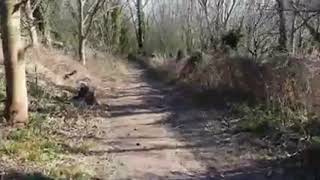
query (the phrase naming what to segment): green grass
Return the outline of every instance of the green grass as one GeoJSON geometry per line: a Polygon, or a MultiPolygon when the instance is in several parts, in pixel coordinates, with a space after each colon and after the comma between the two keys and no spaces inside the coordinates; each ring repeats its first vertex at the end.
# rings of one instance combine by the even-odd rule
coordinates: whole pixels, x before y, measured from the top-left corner
{"type": "Polygon", "coordinates": [[[257,104],[254,106],[250,106],[244,103],[242,104],[233,104],[233,114],[241,117],[241,121],[239,122],[238,126],[241,131],[246,131],[254,133],[261,135],[266,135],[266,133],[277,131],[285,131],[294,133],[298,134],[303,138],[307,138],[311,136],[311,134],[315,137],[320,135],[320,130],[318,130],[319,125],[318,121],[313,114],[307,112],[306,110],[297,108],[296,109],[286,108],[274,105],[272,106],[268,106],[264,104],[257,104]]]}
{"type": "Polygon", "coordinates": [[[61,167],[57,167],[50,170],[49,174],[52,178],[53,177],[61,179],[67,179],[84,180],[88,180],[92,179],[93,175],[91,172],[86,172],[84,169],[86,168],[79,166],[81,165],[62,165],[61,167]]]}
{"type": "MultiPolygon", "coordinates": [[[[92,143],[89,143],[85,141],[77,144],[77,146],[66,149],[66,142],[64,141],[64,137],[62,136],[55,135],[54,130],[57,125],[56,123],[64,123],[57,121],[53,121],[48,117],[52,117],[50,113],[56,112],[63,108],[63,104],[52,97],[46,89],[39,87],[34,83],[29,82],[28,85],[29,95],[37,101],[36,107],[42,107],[46,111],[38,112],[29,112],[30,119],[28,125],[22,129],[10,129],[9,131],[0,142],[0,157],[5,157],[19,165],[29,167],[29,166],[38,167],[46,175],[56,179],[67,179],[88,180],[95,174],[89,171],[92,168],[84,167],[79,167],[77,162],[72,162],[76,165],[71,164],[73,154],[84,154],[89,151],[89,149],[93,147],[92,143]],[[67,165],[63,164],[68,161],[67,165]]],[[[0,99],[6,96],[4,94],[5,90],[3,81],[0,80],[0,99]]]]}
{"type": "Polygon", "coordinates": [[[65,165],[59,163],[67,161],[71,154],[84,154],[90,150],[95,144],[87,142],[79,143],[76,147],[65,148],[63,140],[59,137],[52,134],[46,130],[46,123],[47,121],[46,116],[35,113],[31,115],[30,122],[25,129],[14,129],[7,135],[6,139],[0,143],[0,156],[5,156],[19,163],[24,163],[33,164],[46,169],[45,175],[55,178],[62,179],[89,180],[95,174],[89,170],[92,168],[85,167],[81,167],[78,163],[65,165]]]}
{"type": "Polygon", "coordinates": [[[59,159],[60,155],[63,151],[62,147],[57,139],[51,135],[42,132],[41,127],[41,123],[46,120],[36,115],[32,115],[29,125],[24,129],[15,129],[11,131],[8,135],[6,140],[0,146],[0,154],[6,155],[14,159],[24,162],[35,162],[42,163],[51,161],[59,159]]]}
{"type": "Polygon", "coordinates": [[[242,120],[239,124],[239,128],[243,131],[247,131],[252,132],[258,134],[263,134],[267,132],[271,128],[278,126],[281,121],[281,117],[276,111],[269,109],[264,106],[260,105],[253,107],[251,107],[245,104],[237,104],[235,105],[234,106],[234,113],[238,114],[241,116],[242,120]]]}

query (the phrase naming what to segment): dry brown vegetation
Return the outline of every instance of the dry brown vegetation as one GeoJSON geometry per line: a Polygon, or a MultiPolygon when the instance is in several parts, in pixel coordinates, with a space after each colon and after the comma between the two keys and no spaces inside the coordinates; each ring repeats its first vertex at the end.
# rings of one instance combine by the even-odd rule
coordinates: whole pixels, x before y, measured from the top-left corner
{"type": "MultiPolygon", "coordinates": [[[[205,103],[215,104],[215,101],[228,101],[234,98],[244,100],[240,103],[253,102],[260,104],[264,104],[265,107],[263,111],[271,111],[270,118],[268,123],[272,123],[275,118],[278,123],[287,127],[293,127],[298,129],[304,133],[304,136],[310,136],[310,123],[314,125],[319,106],[319,90],[320,74],[319,51],[315,50],[308,54],[306,53],[293,57],[282,55],[266,58],[262,60],[255,60],[248,58],[228,55],[222,51],[215,50],[209,53],[203,53],[196,65],[189,73],[186,77],[180,78],[178,82],[183,82],[193,90],[204,94],[203,101],[210,101],[205,103]]],[[[166,79],[177,80],[180,76],[181,70],[187,65],[191,58],[189,56],[177,62],[175,58],[169,59],[160,57],[150,58],[139,58],[144,64],[156,72],[157,76],[166,79]]],[[[248,117],[254,124],[259,122],[253,117],[248,117]]],[[[244,112],[245,116],[249,116],[250,112],[244,112]]],[[[260,114],[253,113],[251,115],[264,116],[260,114]]],[[[252,112],[258,106],[251,108],[252,112]]]]}
{"type": "MultiPolygon", "coordinates": [[[[229,148],[225,146],[238,147],[238,138],[251,139],[245,146],[245,150],[237,152],[241,154],[245,152],[250,154],[254,160],[276,159],[280,157],[287,157],[286,152],[291,152],[290,156],[303,147],[305,142],[299,142],[289,147],[293,135],[302,139],[312,133],[309,127],[313,117],[303,100],[311,94],[303,88],[317,87],[313,84],[304,84],[306,79],[315,82],[316,78],[313,73],[317,73],[317,62],[318,58],[316,54],[294,58],[275,57],[261,63],[245,58],[233,57],[220,52],[213,52],[208,54],[202,53],[200,60],[196,62],[195,69],[190,68],[184,78],[178,78],[182,68],[189,63],[190,57],[186,57],[177,62],[175,58],[167,59],[160,56],[152,57],[135,57],[144,65],[159,79],[174,82],[201,95],[187,94],[184,99],[195,100],[212,105],[218,101],[231,103],[221,106],[231,106],[230,110],[220,112],[213,108],[209,110],[199,110],[197,106],[191,104],[191,110],[187,109],[179,113],[173,111],[165,127],[175,132],[182,142],[185,135],[189,144],[205,143],[207,139],[222,142],[218,148],[214,145],[207,148],[219,156],[217,161],[211,162],[212,153],[199,153],[196,147],[191,151],[204,159],[208,163],[218,163],[217,167],[221,169],[232,166],[243,165],[244,161],[228,154],[220,153],[229,148]],[[245,104],[247,98],[254,99],[259,102],[251,106],[245,104]],[[231,142],[224,143],[225,137],[217,134],[221,132],[231,137],[231,142]],[[274,140],[275,136],[282,135],[284,131],[291,131],[278,140],[274,140]],[[258,133],[267,133],[262,136],[252,136],[251,132],[258,133]],[[241,102],[231,101],[230,96],[234,98],[240,98],[241,102]],[[255,146],[249,143],[257,143],[252,141],[257,141],[259,145],[255,146]],[[186,131],[193,134],[191,139],[186,131]],[[226,161],[227,156],[231,157],[226,161]]],[[[1,134],[4,140],[0,145],[1,165],[0,171],[10,172],[10,170],[27,173],[40,172],[46,176],[79,179],[88,179],[102,176],[106,179],[114,175],[115,168],[120,168],[110,155],[106,154],[102,156],[94,155],[89,152],[107,152],[108,147],[95,140],[107,137],[106,127],[101,126],[110,115],[108,107],[102,108],[80,108],[73,105],[70,100],[75,94],[80,81],[85,81],[91,86],[96,88],[98,98],[102,101],[101,105],[107,105],[109,96],[113,96],[115,86],[121,84],[130,96],[136,93],[141,94],[143,89],[128,88],[126,83],[145,83],[142,75],[128,79],[128,63],[113,56],[91,55],[92,59],[88,58],[88,66],[84,67],[80,65],[69,56],[64,55],[57,51],[44,49],[40,52],[31,52],[27,57],[32,60],[27,63],[28,85],[30,100],[31,124],[24,130],[1,128],[1,134]],[[78,71],[67,79],[63,77],[74,70],[78,71]]],[[[116,100],[125,108],[124,112],[113,110],[116,114],[123,114],[121,125],[133,124],[127,129],[130,133],[136,124],[142,122],[125,118],[137,108],[135,104],[128,104],[126,94],[121,94],[122,100],[116,100]]],[[[149,108],[163,104],[159,102],[150,103],[146,99],[141,106],[149,108]]],[[[142,113],[143,119],[154,120],[146,113],[142,113]]],[[[4,98],[4,89],[0,89],[0,99],[4,98]]],[[[172,106],[179,109],[180,104],[176,102],[172,106]]],[[[144,129],[149,133],[151,127],[147,125],[144,129]]],[[[132,143],[129,132],[127,142],[132,143]]],[[[127,133],[117,132],[121,137],[127,133]]],[[[140,140],[139,145],[148,142],[140,140]]],[[[136,159],[130,156],[129,162],[136,159]]],[[[141,95],[141,99],[149,97],[141,95]]],[[[143,150],[140,155],[145,156],[143,150]]]]}
{"type": "MultiPolygon", "coordinates": [[[[76,94],[79,83],[83,81],[96,89],[99,97],[106,96],[110,93],[110,89],[102,89],[104,93],[101,93],[102,83],[112,83],[114,78],[121,81],[123,74],[127,70],[126,63],[112,56],[101,56],[89,59],[88,67],[83,67],[71,57],[54,50],[41,49],[41,51],[29,51],[27,57],[27,77],[29,96],[29,109],[31,116],[30,124],[24,129],[13,129],[9,127],[1,126],[0,129],[0,172],[7,174],[8,178],[19,177],[24,178],[18,173],[30,173],[29,178],[37,178],[42,177],[38,174],[31,174],[34,172],[38,172],[44,176],[69,179],[90,179],[97,176],[102,173],[106,176],[112,176],[113,169],[110,157],[102,158],[87,154],[91,150],[97,148],[102,148],[92,139],[86,137],[103,137],[107,132],[99,127],[103,118],[109,116],[107,106],[95,109],[87,107],[85,108],[76,107],[70,100],[76,94]],[[64,75],[75,70],[78,72],[64,80],[64,75]],[[96,166],[98,162],[103,162],[103,166],[96,166]],[[99,66],[93,65],[91,64],[99,64],[99,66]]],[[[0,97],[2,101],[5,97],[5,92],[3,74],[3,68],[1,68],[1,84],[0,97]]],[[[103,105],[108,102],[102,102],[103,105]]]]}

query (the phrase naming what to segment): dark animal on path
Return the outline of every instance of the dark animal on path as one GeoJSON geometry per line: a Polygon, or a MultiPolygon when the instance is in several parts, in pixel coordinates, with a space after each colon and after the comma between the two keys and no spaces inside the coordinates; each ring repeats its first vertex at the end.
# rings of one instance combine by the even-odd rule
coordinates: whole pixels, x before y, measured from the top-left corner
{"type": "Polygon", "coordinates": [[[95,96],[95,93],[93,88],[91,88],[85,84],[81,84],[81,86],[79,90],[77,95],[72,98],[72,102],[76,104],[77,105],[81,105],[79,106],[85,105],[90,106],[95,105],[99,105],[99,104],[95,96]]]}
{"type": "Polygon", "coordinates": [[[91,105],[89,106],[94,105],[98,105],[98,103],[96,99],[94,91],[89,91],[86,96],[85,99],[85,103],[86,101],[87,105],[91,105]]]}

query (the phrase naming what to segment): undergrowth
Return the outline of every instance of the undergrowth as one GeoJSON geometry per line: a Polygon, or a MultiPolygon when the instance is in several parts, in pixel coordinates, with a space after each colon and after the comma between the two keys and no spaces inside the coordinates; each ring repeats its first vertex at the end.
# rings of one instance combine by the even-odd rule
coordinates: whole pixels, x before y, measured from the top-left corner
{"type": "MultiPolygon", "coordinates": [[[[0,129],[0,133],[2,131],[3,136],[0,141],[0,163],[4,163],[13,168],[17,168],[20,171],[24,171],[25,168],[34,170],[42,172],[49,177],[60,179],[82,179],[84,180],[92,178],[94,175],[90,168],[80,166],[78,162],[72,160],[74,154],[86,154],[93,145],[85,141],[76,143],[78,144],[73,146],[68,145],[64,136],[56,135],[56,128],[63,126],[56,116],[59,113],[65,108],[65,98],[59,96],[48,87],[42,87],[32,80],[28,82],[28,86],[30,103],[29,123],[24,129],[16,129],[8,128],[0,129]],[[9,165],[11,161],[19,165],[19,167],[15,167],[15,165],[9,165]]],[[[5,97],[4,79],[0,79],[0,100],[5,97]]],[[[1,108],[3,108],[3,103],[1,103],[1,108]]]]}
{"type": "MultiPolygon", "coordinates": [[[[254,90],[250,91],[252,85],[260,85],[253,77],[248,71],[253,69],[253,74],[262,68],[248,59],[240,58],[232,58],[222,55],[218,52],[210,56],[204,56],[201,63],[197,65],[193,72],[183,79],[175,79],[175,83],[183,83],[188,84],[191,88],[196,89],[199,85],[203,89],[208,89],[208,91],[201,91],[199,96],[190,96],[193,102],[199,102],[195,105],[199,106],[203,103],[207,103],[213,106],[221,101],[224,107],[226,103],[232,103],[232,116],[238,116],[242,120],[238,122],[237,127],[239,131],[251,132],[257,135],[263,135],[271,136],[277,132],[281,134],[295,134],[301,139],[314,143],[320,142],[320,135],[320,127],[316,114],[308,112],[305,106],[294,105],[297,99],[302,97],[295,97],[295,83],[289,84],[282,83],[280,90],[275,88],[273,93],[279,97],[279,101],[270,102],[262,101],[259,98],[264,89],[259,89],[260,86],[253,86],[254,90]],[[218,93],[214,90],[219,88],[226,89],[234,88],[236,93],[218,93]],[[248,91],[249,96],[242,96],[246,98],[241,98],[241,87],[248,91]],[[247,99],[251,97],[259,99],[258,101],[252,104],[247,99]],[[232,99],[237,99],[236,102],[229,102],[228,97],[232,99]],[[281,97],[281,88],[285,90],[281,97]]],[[[174,59],[167,59],[159,57],[151,58],[130,56],[129,59],[135,60],[148,69],[153,78],[167,82],[172,80],[177,70],[176,68],[178,63],[174,62],[174,59]]],[[[282,71],[298,71],[299,69],[290,66],[282,71]]],[[[275,62],[287,62],[289,58],[281,58],[275,62]]],[[[283,73],[283,78],[290,78],[287,74],[283,73]]],[[[269,93],[270,97],[264,97],[271,100],[273,94],[269,93]]],[[[275,64],[275,67],[283,66],[275,64]]],[[[275,70],[270,72],[277,74],[275,70]]],[[[267,79],[258,80],[257,81],[263,81],[267,79]]]]}
{"type": "Polygon", "coordinates": [[[45,121],[45,117],[40,116],[37,114],[32,114],[32,117],[30,118],[30,122],[27,127],[23,129],[19,129],[11,130],[7,136],[6,140],[0,148],[0,153],[7,155],[22,162],[33,162],[42,163],[54,160],[58,160],[62,157],[59,156],[64,152],[62,148],[59,144],[59,140],[51,135],[45,133],[47,132],[42,132],[41,124],[45,121]]]}
{"type": "Polygon", "coordinates": [[[85,143],[81,143],[75,147],[65,148],[65,143],[63,138],[50,133],[45,124],[47,121],[45,116],[35,113],[31,115],[30,122],[26,128],[22,129],[14,129],[9,132],[4,141],[0,145],[0,156],[13,160],[19,164],[25,164],[40,167],[49,177],[64,179],[89,179],[95,174],[86,172],[91,168],[82,167],[76,163],[72,163],[67,165],[62,165],[66,162],[71,161],[71,154],[78,153],[80,154],[88,152],[88,149],[91,148],[91,144],[85,143]]]}
{"type": "Polygon", "coordinates": [[[147,70],[148,78],[150,78],[161,81],[167,84],[174,84],[178,83],[178,79],[175,73],[170,71],[166,65],[165,64],[165,59],[162,57],[158,57],[154,59],[151,60],[146,58],[133,55],[129,55],[128,59],[132,61],[134,61],[143,67],[147,70]]]}
{"type": "Polygon", "coordinates": [[[233,105],[233,113],[238,114],[241,118],[242,119],[239,124],[239,128],[243,131],[248,131],[260,134],[264,133],[271,128],[276,127],[278,126],[281,120],[281,118],[280,114],[276,113],[275,112],[275,111],[270,110],[261,105],[255,106],[256,107],[251,107],[246,104],[235,104],[237,105],[233,105]]]}
{"type": "Polygon", "coordinates": [[[275,132],[288,133],[288,132],[296,134],[301,137],[301,140],[305,140],[313,144],[320,144],[320,136],[319,125],[317,117],[314,113],[309,113],[304,109],[298,109],[284,108],[279,106],[273,105],[272,106],[264,104],[253,105],[249,105],[245,103],[241,103],[239,104],[235,104],[232,106],[233,114],[239,116],[241,120],[238,125],[238,128],[242,131],[246,131],[254,133],[260,135],[269,135],[275,132]]]}

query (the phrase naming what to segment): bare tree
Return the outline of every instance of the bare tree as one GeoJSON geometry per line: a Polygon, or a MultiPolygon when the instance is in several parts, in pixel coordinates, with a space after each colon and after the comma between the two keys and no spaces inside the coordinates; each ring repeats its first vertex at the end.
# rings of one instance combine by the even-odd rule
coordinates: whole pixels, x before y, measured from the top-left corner
{"type": "MultiPolygon", "coordinates": [[[[320,37],[319,26],[317,27],[312,26],[310,23],[311,20],[316,17],[320,18],[320,9],[316,9],[320,7],[316,7],[315,9],[310,9],[310,6],[308,9],[304,8],[303,9],[296,7],[301,4],[299,3],[295,3],[297,4],[292,4],[292,8],[294,8],[290,10],[293,11],[300,17],[302,21],[301,25],[300,25],[294,29],[294,32],[302,28],[302,27],[306,27],[309,30],[310,34],[316,42],[320,42],[320,37]]],[[[318,6],[316,3],[315,6],[318,6]]],[[[304,7],[305,7],[304,3],[303,6],[304,7]]],[[[300,2],[299,0],[298,2],[300,2]]]]}
{"type": "MultiPolygon", "coordinates": [[[[297,12],[293,11],[291,13],[291,23],[290,38],[289,42],[291,50],[292,53],[295,54],[296,47],[295,42],[296,44],[296,38],[295,34],[296,30],[295,30],[297,22],[297,12]]],[[[296,2],[293,0],[291,0],[291,6],[295,6],[292,4],[297,3],[299,3],[300,0],[299,0],[296,2]]]]}
{"type": "MultiPolygon", "coordinates": [[[[198,0],[199,3],[204,12],[205,19],[207,28],[207,30],[209,34],[210,43],[213,43],[212,41],[214,40],[214,34],[213,30],[212,26],[213,28],[209,15],[208,5],[209,6],[208,0],[198,0]]],[[[210,44],[211,47],[212,44],[210,44]]]]}
{"type": "Polygon", "coordinates": [[[282,51],[287,51],[287,42],[286,25],[286,19],[284,11],[285,7],[284,2],[283,0],[276,0],[277,2],[277,8],[279,16],[279,33],[280,35],[278,40],[279,46],[279,50],[282,51]]]}
{"type": "Polygon", "coordinates": [[[127,0],[127,6],[128,6],[132,22],[133,23],[136,36],[137,43],[139,51],[143,51],[144,46],[145,34],[145,14],[143,8],[147,5],[149,1],[135,0],[136,1],[127,0]],[[134,8],[130,7],[133,5],[135,6],[135,10],[134,12],[134,8]]]}
{"type": "Polygon", "coordinates": [[[93,20],[98,11],[102,6],[105,2],[105,0],[97,0],[91,4],[88,0],[78,0],[78,2],[79,28],[78,36],[79,44],[78,50],[79,56],[79,61],[84,65],[86,65],[86,57],[85,53],[86,41],[92,25],[93,24],[93,20]],[[87,10],[86,12],[85,10],[85,6],[88,6],[87,10]]]}
{"type": "Polygon", "coordinates": [[[310,33],[314,39],[316,41],[320,43],[320,32],[316,29],[318,28],[315,28],[311,25],[309,24],[307,19],[302,16],[301,16],[302,18],[305,22],[305,24],[310,33]]]}
{"type": "Polygon", "coordinates": [[[225,17],[223,21],[223,26],[224,30],[227,30],[227,27],[232,13],[236,5],[237,0],[232,0],[231,5],[229,2],[229,7],[227,4],[226,12],[224,17],[225,17]]]}
{"type": "Polygon", "coordinates": [[[5,116],[8,122],[13,125],[25,125],[28,120],[28,104],[26,82],[25,66],[25,62],[23,59],[23,55],[26,49],[21,49],[20,42],[20,6],[16,0],[2,0],[0,3],[1,20],[3,29],[2,40],[4,57],[6,84],[6,95],[7,95],[5,107],[5,116]]]}
{"type": "Polygon", "coordinates": [[[137,14],[137,21],[138,25],[137,32],[138,30],[137,35],[138,46],[140,51],[143,50],[144,33],[144,14],[142,8],[142,0],[137,0],[136,4],[137,14]]]}
{"type": "Polygon", "coordinates": [[[33,14],[34,12],[41,2],[41,0],[36,0],[33,4],[31,0],[26,0],[25,5],[24,11],[26,15],[27,20],[27,24],[31,39],[32,44],[34,47],[38,47],[39,45],[39,43],[37,31],[35,18],[33,14]]]}

